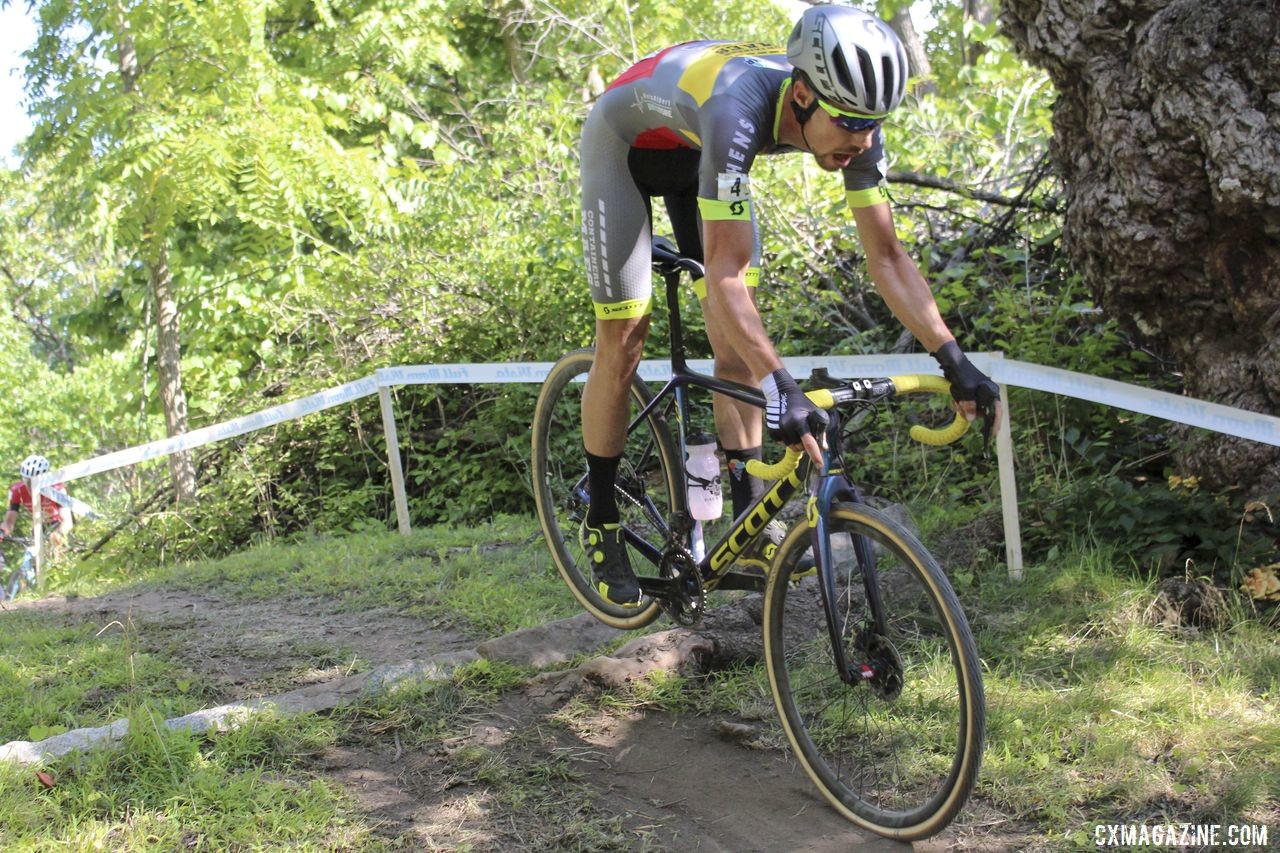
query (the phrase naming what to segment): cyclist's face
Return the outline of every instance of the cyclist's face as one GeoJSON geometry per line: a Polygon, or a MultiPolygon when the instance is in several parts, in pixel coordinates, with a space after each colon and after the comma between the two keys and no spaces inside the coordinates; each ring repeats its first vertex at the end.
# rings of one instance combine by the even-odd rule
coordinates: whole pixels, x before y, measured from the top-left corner
{"type": "Polygon", "coordinates": [[[873,146],[877,127],[854,132],[850,132],[827,120],[826,115],[819,111],[809,123],[812,128],[807,136],[812,152],[820,167],[828,171],[837,171],[848,167],[852,160],[873,146]]]}
{"type": "MultiPolygon", "coordinates": [[[[838,118],[834,118],[824,109],[815,109],[805,127],[805,138],[820,167],[828,171],[835,171],[847,168],[854,158],[873,146],[878,125],[851,132],[842,126],[838,118]]],[[[802,83],[804,87],[797,94],[806,101],[816,97],[815,93],[802,83]]]]}

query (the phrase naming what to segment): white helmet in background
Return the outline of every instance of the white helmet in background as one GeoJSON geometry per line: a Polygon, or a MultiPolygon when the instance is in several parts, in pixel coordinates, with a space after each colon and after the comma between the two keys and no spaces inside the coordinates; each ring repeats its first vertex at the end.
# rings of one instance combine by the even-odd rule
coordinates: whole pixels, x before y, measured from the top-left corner
{"type": "Polygon", "coordinates": [[[36,454],[32,454],[25,459],[20,465],[19,472],[22,477],[28,479],[32,479],[49,471],[51,466],[47,458],[36,454]]]}
{"type": "Polygon", "coordinates": [[[904,47],[896,34],[882,19],[861,10],[843,6],[822,5],[810,7],[803,13],[788,39],[787,56],[793,67],[802,72],[819,97],[870,118],[882,118],[896,108],[905,97],[908,62],[904,47]]]}

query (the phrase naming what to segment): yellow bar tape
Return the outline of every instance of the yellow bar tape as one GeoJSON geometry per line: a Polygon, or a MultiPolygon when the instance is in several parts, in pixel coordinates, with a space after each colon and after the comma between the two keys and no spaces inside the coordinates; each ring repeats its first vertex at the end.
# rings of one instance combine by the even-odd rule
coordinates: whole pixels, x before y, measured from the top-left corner
{"type": "MultiPolygon", "coordinates": [[[[955,418],[949,426],[935,429],[916,424],[910,428],[909,434],[912,439],[930,446],[941,446],[955,442],[965,434],[970,424],[963,414],[957,412],[955,418]]],[[[943,377],[925,374],[912,374],[890,377],[898,394],[921,393],[950,394],[950,384],[943,377]]]]}

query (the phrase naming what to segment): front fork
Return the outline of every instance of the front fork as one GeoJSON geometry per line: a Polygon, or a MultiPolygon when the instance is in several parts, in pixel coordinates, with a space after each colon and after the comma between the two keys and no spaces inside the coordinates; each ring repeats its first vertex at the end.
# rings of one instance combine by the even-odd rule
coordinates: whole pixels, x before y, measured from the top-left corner
{"type": "MultiPolygon", "coordinates": [[[[818,572],[820,594],[837,672],[845,683],[854,684],[874,678],[877,674],[867,660],[851,665],[844,644],[844,618],[838,609],[837,581],[830,536],[830,510],[839,499],[861,503],[856,487],[841,474],[828,472],[822,476],[817,489],[808,506],[808,521],[811,529],[812,545],[818,572]]],[[[887,635],[872,544],[863,536],[854,535],[853,542],[855,556],[860,569],[868,605],[872,612],[876,634],[887,635]]]]}

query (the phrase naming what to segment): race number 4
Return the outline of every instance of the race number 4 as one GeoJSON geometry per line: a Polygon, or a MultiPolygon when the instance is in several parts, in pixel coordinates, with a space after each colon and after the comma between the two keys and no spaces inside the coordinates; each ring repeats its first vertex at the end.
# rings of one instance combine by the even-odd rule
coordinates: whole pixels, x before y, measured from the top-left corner
{"type": "Polygon", "coordinates": [[[728,172],[719,174],[717,178],[718,188],[718,200],[727,202],[742,201],[747,201],[751,199],[750,186],[750,179],[746,174],[728,172]]]}

